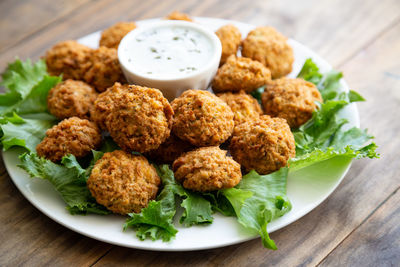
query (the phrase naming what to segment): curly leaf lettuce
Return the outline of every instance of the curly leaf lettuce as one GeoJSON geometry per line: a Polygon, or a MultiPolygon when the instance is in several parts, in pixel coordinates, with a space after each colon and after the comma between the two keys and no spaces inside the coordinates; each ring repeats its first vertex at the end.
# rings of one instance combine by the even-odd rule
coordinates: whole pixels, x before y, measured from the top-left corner
{"type": "Polygon", "coordinates": [[[44,60],[39,60],[37,63],[33,64],[29,59],[23,62],[17,58],[13,63],[9,63],[5,71],[1,74],[2,80],[0,84],[6,88],[6,93],[0,96],[0,105],[5,105],[11,100],[16,100],[21,99],[27,96],[35,85],[40,82],[45,75],[47,75],[46,66],[44,60]]]}
{"type": "Polygon", "coordinates": [[[341,85],[341,79],[344,75],[342,73],[335,70],[332,70],[326,73],[321,74],[317,65],[309,57],[305,62],[302,68],[297,77],[313,83],[316,85],[319,90],[324,101],[333,100],[344,100],[349,103],[353,102],[364,101],[366,100],[356,92],[352,90],[349,91],[349,93],[341,92],[339,89],[341,85]]]}
{"type": "Polygon", "coordinates": [[[110,212],[104,207],[98,204],[92,196],[86,185],[86,183],[88,176],[86,171],[79,164],[74,156],[72,155],[65,156],[62,160],[61,164],[56,164],[49,160],[40,157],[34,153],[25,153],[20,156],[21,164],[17,165],[26,171],[33,178],[40,178],[49,181],[59,193],[67,205],[67,210],[72,214],[85,214],[89,213],[100,214],[109,214],[110,212]]]}
{"type": "Polygon", "coordinates": [[[18,59],[9,65],[2,75],[2,81],[0,84],[5,87],[5,93],[0,95],[0,115],[9,115],[15,112],[20,115],[35,114],[36,118],[41,119],[41,118],[48,119],[49,114],[47,112],[47,97],[49,90],[61,81],[61,77],[49,76],[46,70],[46,65],[44,61],[40,60],[33,64],[28,59],[24,62],[18,59]]]}
{"type": "Polygon", "coordinates": [[[324,100],[324,104],[319,104],[319,108],[313,114],[312,118],[298,129],[293,131],[296,143],[296,157],[290,160],[289,164],[291,172],[337,156],[341,156],[353,158],[361,158],[365,157],[372,158],[380,157],[376,152],[377,145],[373,142],[367,143],[374,138],[365,131],[355,127],[345,130],[343,126],[347,124],[348,120],[339,117],[338,113],[344,107],[352,102],[361,101],[366,101],[363,97],[354,91],[344,92],[338,92],[342,75],[341,73],[333,70],[323,75],[319,73],[319,68],[308,58],[298,76],[316,84],[322,95],[324,100]]]}
{"type": "Polygon", "coordinates": [[[48,113],[47,104],[47,97],[49,90],[62,80],[60,77],[50,76],[47,74],[45,61],[41,60],[33,64],[30,60],[22,61],[18,59],[10,63],[5,71],[2,75],[2,81],[0,85],[5,87],[5,93],[0,95],[0,115],[1,143],[5,151],[14,146],[24,147],[29,151],[34,152],[37,145],[45,135],[45,131],[56,123],[56,118],[48,113]]]}
{"type": "Polygon", "coordinates": [[[37,144],[39,144],[45,135],[46,130],[53,126],[55,124],[55,120],[48,120],[26,119],[20,117],[15,113],[10,117],[0,117],[0,123],[1,135],[0,141],[3,147],[3,150],[7,150],[12,147],[17,146],[22,147],[28,150],[35,153],[37,144]]]}
{"type": "Polygon", "coordinates": [[[267,229],[268,223],[277,218],[282,216],[291,210],[291,204],[286,194],[286,188],[288,168],[284,167],[278,171],[267,175],[260,175],[255,171],[250,171],[247,175],[243,176],[242,180],[236,188],[222,190],[221,192],[231,204],[241,225],[258,233],[261,237],[264,247],[276,250],[277,248],[273,240],[269,236],[267,229]]]}
{"type": "Polygon", "coordinates": [[[190,226],[194,224],[199,224],[210,223],[213,221],[211,203],[196,193],[187,191],[180,185],[176,183],[173,173],[168,165],[160,165],[157,169],[163,184],[163,188],[155,201],[151,201],[148,206],[139,213],[131,213],[123,228],[133,227],[136,231],[137,237],[142,240],[149,238],[153,240],[161,239],[164,241],[169,241],[176,236],[177,230],[173,224],[173,220],[176,213],[177,197],[183,199],[181,206],[185,209],[179,221],[186,226],[190,226]]]}
{"type": "Polygon", "coordinates": [[[310,58],[306,60],[302,68],[297,76],[298,77],[313,83],[316,85],[318,85],[321,81],[323,76],[319,71],[319,69],[317,65],[313,62],[311,58],[310,58]]]}

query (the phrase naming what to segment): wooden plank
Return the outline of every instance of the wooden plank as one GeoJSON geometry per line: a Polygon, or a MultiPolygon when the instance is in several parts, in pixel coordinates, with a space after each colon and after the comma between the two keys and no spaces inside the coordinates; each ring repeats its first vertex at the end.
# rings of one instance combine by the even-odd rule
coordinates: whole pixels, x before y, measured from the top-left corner
{"type": "Polygon", "coordinates": [[[357,89],[367,98],[369,102],[359,104],[363,127],[370,128],[380,146],[381,159],[375,160],[360,160],[355,162],[343,182],[333,194],[317,208],[307,215],[294,223],[270,235],[277,243],[278,251],[268,251],[262,247],[259,239],[222,249],[194,252],[176,253],[172,256],[168,253],[145,252],[120,248],[114,248],[95,265],[104,266],[131,264],[159,266],[170,264],[179,266],[189,263],[193,266],[210,265],[239,266],[252,265],[276,265],[283,266],[306,265],[312,266],[318,263],[370,215],[375,209],[380,204],[400,186],[400,172],[397,159],[400,143],[398,136],[400,129],[400,122],[396,117],[400,112],[400,95],[398,91],[400,87],[400,65],[394,59],[400,57],[400,39],[398,33],[400,29],[400,24],[397,25],[366,49],[362,51],[354,58],[342,66],[346,75],[346,79],[352,87],[357,89]]]}
{"type": "Polygon", "coordinates": [[[335,67],[371,42],[375,40],[377,34],[388,28],[400,19],[400,6],[397,0],[380,0],[378,5],[376,1],[343,1],[339,0],[333,1],[318,1],[308,0],[299,2],[293,1],[277,1],[256,1],[252,6],[253,12],[248,14],[243,20],[249,23],[260,25],[266,24],[270,24],[291,37],[317,52],[335,67]]]}
{"type": "MultiPolygon", "coordinates": [[[[10,49],[0,55],[0,69],[18,53],[22,58],[29,57],[37,58],[56,41],[78,37],[96,30],[106,27],[115,21],[163,16],[174,9],[182,10],[198,16],[211,16],[235,19],[262,24],[271,24],[320,52],[336,64],[340,63],[379,34],[398,18],[398,7],[395,0],[384,0],[377,6],[372,5],[373,1],[310,1],[263,1],[254,1],[255,5],[240,1],[218,1],[214,0],[198,1],[121,1],[117,3],[106,0],[98,0],[88,7],[78,10],[59,23],[49,26],[38,35],[33,35],[25,42],[10,49]],[[351,14],[352,10],[358,14],[366,14],[374,19],[360,22],[360,27],[353,19],[344,19],[351,14]],[[326,49],[330,42],[335,42],[336,46],[326,49]],[[339,28],[344,31],[339,33],[332,31],[339,28]],[[330,19],[329,23],[325,21],[326,16],[330,19]]],[[[356,162],[344,182],[331,198],[307,216],[290,226],[272,235],[280,248],[278,252],[267,251],[261,247],[259,239],[242,244],[209,251],[177,253],[173,254],[142,251],[117,247],[98,262],[99,265],[132,264],[131,263],[157,265],[176,264],[241,265],[282,264],[293,265],[297,263],[312,264],[318,262],[366,217],[389,193],[392,188],[387,181],[398,182],[399,174],[393,160],[386,164],[383,160],[356,162]],[[375,173],[379,180],[374,178],[370,173],[375,173]]],[[[0,179],[1,205],[0,223],[4,225],[0,231],[0,240],[6,240],[10,245],[0,245],[0,263],[35,265],[53,264],[64,265],[85,265],[95,261],[108,250],[110,246],[84,237],[72,232],[48,219],[29,204],[13,186],[10,180],[4,177],[0,179]]],[[[394,116],[399,110],[394,89],[399,84],[394,81],[388,82],[376,74],[382,74],[383,70],[389,71],[390,75],[399,75],[394,65],[388,65],[387,59],[399,57],[399,53],[391,51],[397,47],[384,43],[381,48],[386,50],[378,67],[371,63],[380,49],[375,48],[364,61],[344,66],[348,80],[353,87],[357,86],[371,101],[362,105],[362,124],[374,129],[379,142],[382,146],[382,153],[395,155],[400,147],[396,137],[400,128],[394,116]],[[377,110],[373,108],[380,105],[384,108],[377,110]],[[382,93],[387,95],[375,101],[382,93]],[[375,90],[381,86],[386,86],[380,91],[375,90]]],[[[391,42],[396,43],[396,38],[392,36],[391,42]]]]}
{"type": "Polygon", "coordinates": [[[1,31],[0,38],[0,52],[4,51],[8,48],[16,44],[28,36],[39,31],[45,27],[61,18],[66,17],[71,12],[72,12],[91,0],[81,0],[59,1],[55,4],[49,4],[49,1],[45,0],[26,1],[16,0],[5,0],[0,2],[0,27],[1,31]]]}
{"type": "Polygon", "coordinates": [[[321,264],[321,266],[397,266],[400,262],[400,229],[399,225],[400,219],[400,191],[396,191],[396,193],[392,196],[359,228],[332,252],[321,264]]]}
{"type": "Polygon", "coordinates": [[[117,21],[126,20],[137,20],[147,18],[164,16],[174,9],[179,9],[198,16],[205,16],[235,19],[261,25],[273,25],[281,31],[316,50],[335,65],[354,53],[375,37],[379,33],[400,17],[400,7],[395,0],[382,0],[378,6],[374,0],[360,1],[350,1],[342,0],[325,2],[312,0],[302,1],[301,5],[296,0],[253,1],[251,5],[242,1],[218,1],[214,0],[200,1],[191,0],[187,1],[132,1],[126,0],[115,2],[107,0],[100,0],[73,12],[62,22],[50,26],[39,34],[33,35],[20,44],[7,50],[7,52],[0,55],[0,70],[4,69],[6,62],[11,61],[17,54],[22,58],[30,57],[37,59],[53,44],[60,40],[75,39],[94,31],[104,28],[117,21]],[[370,19],[363,19],[366,15],[370,19]]]}
{"type": "Polygon", "coordinates": [[[30,204],[21,194],[12,182],[6,172],[2,160],[0,170],[2,170],[0,178],[0,222],[2,226],[0,228],[0,266],[19,266],[23,265],[32,266],[41,266],[45,265],[62,266],[74,266],[89,265],[94,262],[102,255],[111,248],[111,245],[100,242],[86,237],[67,229],[44,215],[30,204]]]}

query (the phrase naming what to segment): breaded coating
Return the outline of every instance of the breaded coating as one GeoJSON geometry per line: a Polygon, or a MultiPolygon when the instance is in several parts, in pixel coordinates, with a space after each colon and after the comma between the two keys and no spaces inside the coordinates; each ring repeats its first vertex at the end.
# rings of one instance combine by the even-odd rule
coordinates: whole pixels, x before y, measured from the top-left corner
{"type": "Polygon", "coordinates": [[[85,81],[95,87],[97,91],[101,92],[105,91],[109,87],[110,87],[116,82],[126,83],[126,81],[121,69],[120,66],[117,54],[117,50],[113,48],[108,48],[103,46],[93,51],[91,59],[91,66],[86,73],[84,77],[85,81]]]}
{"type": "Polygon", "coordinates": [[[113,86],[109,88],[104,92],[100,93],[94,103],[94,107],[91,109],[90,114],[91,120],[93,120],[102,130],[107,131],[106,123],[106,119],[111,113],[114,107],[114,103],[119,101],[120,98],[124,96],[126,86],[122,86],[121,84],[117,82],[113,86]]]}
{"type": "Polygon", "coordinates": [[[270,116],[284,118],[292,128],[297,128],[308,121],[312,116],[313,111],[317,108],[315,101],[322,102],[322,98],[320,92],[314,84],[298,78],[294,79],[290,78],[282,78],[280,79],[274,80],[267,85],[263,94],[262,95],[262,101],[264,112],[270,116]]]}
{"type": "MultiPolygon", "coordinates": [[[[105,120],[103,124],[114,140],[123,150],[130,151],[135,151],[143,153],[157,148],[169,137],[173,120],[173,111],[169,103],[158,89],[144,87],[132,85],[121,85],[116,83],[113,87],[107,90],[104,97],[100,96],[98,101],[95,102],[95,109],[100,110],[106,110],[110,114],[102,114],[101,118],[105,120]]],[[[95,121],[100,120],[96,117],[95,121]]]]}
{"type": "Polygon", "coordinates": [[[251,31],[242,43],[242,56],[250,58],[259,61],[270,69],[273,79],[279,78],[288,74],[292,71],[292,65],[294,61],[294,56],[292,47],[287,42],[287,38],[272,27],[258,27],[251,31]]]}
{"type": "Polygon", "coordinates": [[[231,140],[229,149],[232,157],[244,167],[248,171],[254,169],[260,174],[267,174],[278,170],[282,167],[286,166],[288,160],[295,156],[295,140],[289,126],[284,119],[278,118],[272,118],[267,115],[262,115],[260,118],[252,121],[248,121],[237,126],[236,126],[231,140]]]}
{"type": "Polygon", "coordinates": [[[205,192],[219,190],[236,186],[242,179],[240,164],[235,161],[230,157],[226,156],[227,151],[223,150],[216,146],[214,147],[203,147],[184,154],[174,161],[173,168],[176,180],[182,184],[186,188],[194,191],[205,192]]]}
{"type": "Polygon", "coordinates": [[[219,68],[217,74],[214,78],[212,84],[212,88],[215,93],[231,91],[232,92],[239,92],[241,89],[249,93],[260,87],[264,85],[271,80],[271,74],[268,68],[267,69],[264,65],[257,61],[252,60],[248,58],[238,57],[233,55],[228,58],[226,63],[219,68]]]}
{"type": "Polygon", "coordinates": [[[93,150],[97,149],[101,145],[102,139],[100,131],[96,124],[85,119],[81,119],[76,117],[72,117],[62,121],[50,129],[46,131],[46,137],[37,145],[36,149],[38,155],[54,162],[59,162],[65,155],[71,154],[77,157],[77,158],[86,156],[88,154],[93,150]]]}
{"type": "Polygon", "coordinates": [[[222,53],[220,63],[220,65],[224,64],[229,56],[234,55],[236,55],[241,42],[241,34],[238,28],[232,24],[228,24],[221,27],[215,32],[216,34],[219,38],[221,42],[222,48],[222,53]]]}
{"type": "Polygon", "coordinates": [[[103,46],[117,49],[119,45],[120,42],[125,35],[131,31],[136,28],[136,24],[133,22],[119,22],[106,29],[102,32],[101,37],[99,44],[101,46],[103,46]]]}
{"type": "Polygon", "coordinates": [[[189,15],[178,11],[174,11],[168,15],[165,19],[170,20],[182,20],[191,22],[193,21],[189,15]]]}
{"type": "Polygon", "coordinates": [[[262,110],[257,100],[250,95],[246,94],[243,90],[238,93],[231,93],[231,92],[219,94],[218,95],[222,100],[226,102],[233,112],[234,116],[235,126],[244,122],[247,120],[251,120],[259,118],[262,114],[262,110]]]}
{"type": "Polygon", "coordinates": [[[47,66],[47,70],[50,75],[58,76],[63,74],[63,79],[83,80],[84,75],[90,66],[90,59],[93,49],[72,40],[67,41],[59,42],[46,52],[45,59],[47,66]]]}
{"type": "Polygon", "coordinates": [[[162,163],[171,163],[177,158],[185,152],[189,151],[194,147],[189,143],[180,139],[173,134],[171,133],[170,137],[156,149],[148,152],[145,155],[149,158],[157,162],[162,163]]]}
{"type": "Polygon", "coordinates": [[[215,95],[207,91],[199,90],[187,90],[179,97],[173,100],[171,104],[175,113],[172,131],[178,137],[189,142],[195,146],[210,146],[222,144],[225,141],[231,136],[234,126],[233,113],[227,104],[215,95]]]}
{"type": "Polygon", "coordinates": [[[63,119],[75,116],[84,119],[89,119],[90,114],[90,110],[91,110],[97,97],[97,94],[93,88],[89,85],[81,81],[78,81],[69,79],[58,84],[50,90],[47,99],[47,103],[50,113],[57,117],[59,119],[63,119]]]}
{"type": "Polygon", "coordinates": [[[138,213],[148,205],[149,201],[155,199],[161,182],[159,177],[154,167],[149,163],[145,157],[128,153],[120,150],[106,153],[96,163],[87,182],[87,185],[92,195],[98,203],[104,206],[112,212],[124,215],[133,212],[138,213]]]}

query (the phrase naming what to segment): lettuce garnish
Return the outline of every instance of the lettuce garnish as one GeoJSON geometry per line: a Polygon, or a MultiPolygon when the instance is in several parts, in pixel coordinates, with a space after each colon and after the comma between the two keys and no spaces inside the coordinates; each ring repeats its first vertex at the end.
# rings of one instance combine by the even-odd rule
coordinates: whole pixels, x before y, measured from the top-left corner
{"type": "Polygon", "coordinates": [[[179,222],[186,226],[191,226],[195,224],[205,224],[212,223],[213,219],[212,214],[211,204],[199,194],[185,189],[179,184],[175,180],[173,172],[168,165],[161,165],[157,167],[157,171],[163,183],[163,188],[158,196],[156,200],[150,202],[148,207],[144,208],[139,214],[133,213],[129,214],[130,218],[127,219],[124,228],[133,227],[136,231],[136,236],[142,240],[149,238],[153,240],[160,239],[164,241],[169,241],[176,235],[177,231],[173,224],[173,220],[176,214],[176,201],[181,201],[180,205],[184,210],[180,218],[179,222]]]}
{"type": "MultiPolygon", "coordinates": [[[[290,160],[288,166],[268,175],[259,175],[255,170],[244,175],[242,181],[234,188],[203,194],[184,189],[175,179],[172,171],[168,165],[155,166],[162,180],[162,188],[156,200],[152,201],[139,214],[131,213],[123,227],[136,229],[137,238],[168,241],[175,237],[177,230],[174,225],[174,220],[187,227],[198,224],[208,224],[213,222],[212,212],[219,212],[227,216],[236,216],[239,223],[249,230],[260,235],[264,246],[270,249],[277,249],[275,242],[269,238],[267,224],[290,211],[291,204],[286,194],[286,187],[288,172],[295,171],[334,157],[363,158],[375,158],[379,156],[376,152],[377,145],[370,141],[373,137],[364,130],[348,126],[348,121],[340,116],[339,112],[352,102],[365,101],[363,97],[354,91],[344,92],[340,90],[342,73],[333,70],[323,74],[312,60],[308,59],[297,76],[315,84],[321,93],[324,100],[308,122],[297,129],[292,129],[296,143],[296,157],[290,160]],[[182,214],[176,212],[179,205],[183,210],[182,214]]],[[[23,62],[18,59],[11,63],[2,75],[1,86],[5,87],[5,93],[0,95],[0,141],[4,150],[17,146],[25,148],[28,152],[20,156],[20,167],[27,171],[30,176],[48,180],[56,189],[67,205],[67,210],[72,214],[110,214],[108,210],[97,203],[86,186],[86,182],[96,161],[102,157],[103,153],[119,149],[108,137],[100,151],[94,151],[92,156],[78,161],[72,154],[63,158],[60,165],[38,157],[34,150],[45,135],[45,131],[58,121],[47,111],[47,95],[50,89],[60,82],[62,78],[47,75],[45,62],[41,60],[33,64],[28,60],[23,62]]],[[[265,88],[261,87],[251,94],[261,103],[261,95],[265,88]]]]}
{"type": "Polygon", "coordinates": [[[346,106],[353,102],[360,101],[366,101],[363,97],[354,91],[344,92],[339,92],[340,80],[343,77],[341,73],[333,70],[323,75],[319,73],[318,67],[313,63],[311,59],[307,59],[304,65],[298,76],[316,84],[323,97],[324,101],[314,113],[311,119],[306,123],[293,131],[296,143],[296,157],[290,160],[289,165],[291,172],[337,156],[355,158],[375,158],[379,157],[376,151],[377,146],[374,142],[367,143],[374,138],[365,131],[357,127],[347,128],[348,120],[340,117],[339,112],[346,106]]]}
{"type": "Polygon", "coordinates": [[[96,203],[89,190],[86,185],[89,174],[86,170],[82,168],[73,155],[66,156],[62,159],[61,164],[56,164],[49,160],[40,157],[35,153],[25,153],[20,156],[21,164],[18,166],[25,170],[32,178],[40,178],[49,181],[55,188],[61,196],[67,205],[67,210],[72,214],[85,214],[89,213],[102,214],[109,214],[110,212],[104,207],[96,203]]]}
{"type": "Polygon", "coordinates": [[[19,59],[8,65],[6,70],[2,75],[2,81],[0,85],[5,87],[5,93],[0,95],[0,116],[8,116],[15,112],[19,115],[33,116],[37,119],[47,119],[52,118],[48,112],[47,107],[47,97],[49,90],[61,81],[61,77],[55,76],[49,76],[46,70],[46,65],[44,60],[39,60],[33,65],[30,60],[23,62],[19,59]]]}
{"type": "Polygon", "coordinates": [[[0,95],[0,126],[1,130],[0,139],[4,151],[14,146],[19,146],[34,152],[37,145],[45,135],[45,131],[56,123],[55,117],[48,113],[47,104],[47,97],[49,90],[62,80],[56,76],[49,76],[46,70],[46,65],[44,61],[40,60],[33,65],[30,60],[23,62],[18,59],[15,62],[11,63],[2,75],[2,81],[0,85],[5,87],[5,93],[0,95]]]}
{"type": "Polygon", "coordinates": [[[238,222],[248,229],[252,230],[260,235],[263,243],[264,247],[276,250],[277,248],[274,242],[268,235],[267,226],[272,220],[282,216],[291,210],[291,204],[286,194],[286,188],[288,168],[284,167],[277,171],[268,175],[260,175],[254,170],[243,176],[242,181],[234,188],[222,190],[222,194],[225,196],[232,206],[238,219],[238,222]]]}

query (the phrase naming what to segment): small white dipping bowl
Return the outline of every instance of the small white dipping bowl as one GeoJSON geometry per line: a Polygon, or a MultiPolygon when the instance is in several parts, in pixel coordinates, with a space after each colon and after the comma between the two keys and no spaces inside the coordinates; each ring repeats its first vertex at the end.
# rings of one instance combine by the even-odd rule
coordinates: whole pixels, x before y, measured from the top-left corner
{"type": "Polygon", "coordinates": [[[118,49],[118,58],[124,74],[129,83],[139,85],[160,89],[165,97],[170,101],[179,96],[187,89],[195,89],[206,90],[217,71],[219,65],[222,49],[220,41],[214,32],[196,23],[181,21],[164,20],[140,27],[132,31],[125,36],[120,43],[118,49]],[[178,37],[172,37],[162,33],[170,31],[182,31],[186,32],[186,36],[196,36],[200,38],[197,41],[190,39],[194,44],[188,43],[189,37],[182,37],[182,42],[186,41],[186,48],[181,48],[172,42],[171,38],[176,41],[178,37]],[[187,47],[198,45],[199,40],[209,48],[201,52],[199,48],[197,53],[205,53],[200,59],[192,61],[185,55],[193,55],[198,57],[200,55],[189,54],[196,50],[187,47]],[[173,70],[180,64],[185,61],[198,65],[190,70],[183,71],[182,65],[180,69],[173,70]],[[157,66],[157,57],[163,57],[163,66],[157,66]],[[157,49],[159,46],[164,47],[161,55],[157,49]],[[150,43],[153,39],[157,39],[158,43],[150,43]],[[153,65],[156,72],[149,71],[153,65]],[[159,32],[159,37],[152,38],[159,32]],[[164,42],[160,42],[163,38],[168,39],[164,42]],[[172,60],[180,57],[182,61],[176,60],[172,60]],[[171,51],[165,51],[168,47],[171,51]],[[167,58],[172,62],[166,61],[167,58]]]}

